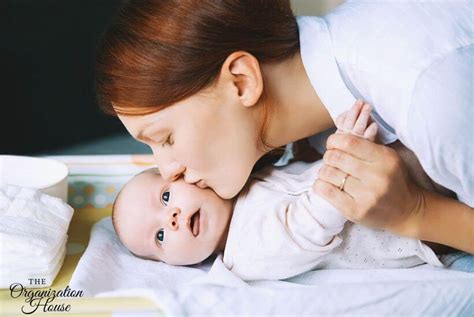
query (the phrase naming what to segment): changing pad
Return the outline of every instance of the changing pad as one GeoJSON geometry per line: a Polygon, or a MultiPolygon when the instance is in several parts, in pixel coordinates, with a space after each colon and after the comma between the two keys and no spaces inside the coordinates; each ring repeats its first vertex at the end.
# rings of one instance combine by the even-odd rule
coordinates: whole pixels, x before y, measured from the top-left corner
{"type": "Polygon", "coordinates": [[[154,301],[168,313],[172,315],[215,314],[238,315],[245,314],[289,314],[293,315],[310,314],[334,315],[338,314],[389,315],[447,315],[468,316],[474,310],[474,274],[432,267],[424,265],[408,269],[362,270],[324,270],[312,271],[284,281],[259,281],[247,283],[240,280],[223,266],[221,254],[198,265],[183,267],[177,267],[132,256],[119,241],[112,227],[111,218],[106,217],[94,225],[89,244],[71,279],[71,287],[84,290],[88,296],[146,296],[154,301]]]}

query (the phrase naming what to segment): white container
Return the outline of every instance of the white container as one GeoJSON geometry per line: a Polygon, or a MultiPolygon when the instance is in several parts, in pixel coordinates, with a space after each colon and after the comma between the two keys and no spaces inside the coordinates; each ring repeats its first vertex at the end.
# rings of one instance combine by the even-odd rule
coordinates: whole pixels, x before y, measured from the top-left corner
{"type": "Polygon", "coordinates": [[[50,159],[33,157],[8,155],[0,155],[0,184],[8,184],[37,189],[41,190],[44,193],[61,199],[67,203],[68,187],[68,168],[64,163],[50,159]]]}

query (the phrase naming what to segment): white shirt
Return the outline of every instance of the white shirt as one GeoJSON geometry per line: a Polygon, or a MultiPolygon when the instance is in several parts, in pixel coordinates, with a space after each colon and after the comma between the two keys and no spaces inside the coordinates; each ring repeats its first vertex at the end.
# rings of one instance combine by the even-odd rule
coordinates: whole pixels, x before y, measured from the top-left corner
{"type": "Polygon", "coordinates": [[[437,266],[443,266],[432,250],[419,240],[396,236],[383,230],[370,229],[347,221],[338,210],[313,192],[312,186],[323,161],[311,164],[298,163],[278,168],[270,167],[253,175],[238,197],[234,208],[223,258],[224,265],[243,280],[253,280],[268,279],[273,280],[289,278],[310,270],[319,269],[351,268],[356,269],[389,268],[405,268],[427,263],[437,266]]]}
{"type": "MultiPolygon", "coordinates": [[[[368,101],[374,108],[373,117],[381,127],[381,139],[386,144],[398,139],[416,154],[427,174],[436,182],[454,191],[462,202],[474,208],[474,158],[473,151],[474,129],[474,1],[404,2],[349,1],[324,17],[297,17],[299,27],[301,54],[304,66],[312,84],[333,119],[352,106],[356,98],[368,101]]],[[[316,146],[317,136],[309,142],[316,146]]]]}

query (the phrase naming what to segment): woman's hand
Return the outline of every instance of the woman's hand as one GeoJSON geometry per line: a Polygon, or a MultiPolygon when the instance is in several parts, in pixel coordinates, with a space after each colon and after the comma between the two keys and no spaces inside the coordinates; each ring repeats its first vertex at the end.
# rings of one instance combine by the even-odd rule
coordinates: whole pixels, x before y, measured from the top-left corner
{"type": "Polygon", "coordinates": [[[314,190],[341,211],[350,220],[371,227],[385,229],[404,235],[417,236],[421,220],[423,208],[423,190],[415,185],[410,176],[399,155],[393,150],[385,146],[373,143],[376,132],[376,125],[369,120],[370,106],[359,102],[348,112],[343,114],[337,118],[336,123],[339,132],[329,137],[327,145],[328,149],[323,158],[325,165],[321,168],[318,179],[314,185],[314,190]]]}
{"type": "Polygon", "coordinates": [[[376,144],[365,138],[374,132],[367,133],[370,125],[360,105],[345,114],[344,120],[338,118],[337,123],[340,132],[329,137],[327,144],[328,149],[323,157],[325,165],[320,169],[319,177],[314,184],[314,191],[324,198],[341,211],[351,221],[370,227],[389,230],[396,234],[445,245],[474,254],[474,209],[446,195],[430,180],[426,182],[421,166],[413,153],[398,149],[401,156],[393,149],[383,145],[376,144]],[[367,127],[364,133],[350,128],[361,124],[360,118],[364,118],[367,127]],[[342,130],[340,125],[348,123],[342,130]],[[409,170],[405,164],[404,159],[410,168],[409,170]]]}
{"type": "Polygon", "coordinates": [[[407,236],[418,236],[423,209],[423,190],[413,183],[402,161],[396,152],[392,149],[349,134],[334,134],[328,139],[327,150],[323,158],[325,165],[321,168],[319,176],[314,185],[314,190],[337,208],[351,221],[370,227],[389,230],[407,236]],[[343,190],[338,189],[343,179],[348,174],[349,176],[345,182],[343,190]]]}

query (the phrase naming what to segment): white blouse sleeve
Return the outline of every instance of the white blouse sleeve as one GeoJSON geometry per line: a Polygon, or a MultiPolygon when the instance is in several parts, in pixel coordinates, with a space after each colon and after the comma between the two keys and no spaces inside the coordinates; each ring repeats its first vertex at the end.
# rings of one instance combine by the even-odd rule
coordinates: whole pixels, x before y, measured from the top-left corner
{"type": "Polygon", "coordinates": [[[406,120],[406,128],[408,145],[415,152],[426,172],[433,180],[455,192],[459,200],[474,208],[474,111],[474,46],[470,45],[457,50],[445,56],[442,56],[423,72],[418,79],[413,93],[411,107],[406,120]]]}

